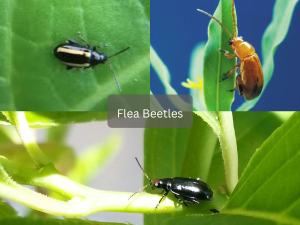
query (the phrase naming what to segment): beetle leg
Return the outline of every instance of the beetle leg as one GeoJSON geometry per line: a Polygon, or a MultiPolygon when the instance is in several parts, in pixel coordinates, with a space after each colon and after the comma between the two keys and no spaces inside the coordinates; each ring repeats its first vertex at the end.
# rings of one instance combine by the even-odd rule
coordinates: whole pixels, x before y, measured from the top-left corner
{"type": "Polygon", "coordinates": [[[85,43],[87,48],[90,48],[89,44],[84,40],[81,34],[81,32],[77,32],[77,34],[80,40],[84,42],[85,43]]]}
{"type": "Polygon", "coordinates": [[[69,39],[65,42],[67,42],[67,44],[74,45],[78,45],[78,43],[73,40],[69,39]]]}
{"type": "Polygon", "coordinates": [[[74,67],[70,66],[67,65],[66,68],[68,70],[72,69],[74,67]]]}
{"type": "Polygon", "coordinates": [[[236,90],[238,88],[235,87],[234,89],[226,91],[228,92],[232,92],[236,90]]]}
{"type": "Polygon", "coordinates": [[[100,44],[102,45],[95,46],[93,47],[93,51],[96,51],[98,47],[100,49],[107,48],[110,46],[106,44],[100,44]]]}
{"type": "Polygon", "coordinates": [[[183,201],[188,202],[192,204],[199,204],[200,202],[194,199],[186,199],[183,201]]]}
{"type": "Polygon", "coordinates": [[[189,208],[185,201],[180,199],[177,195],[174,194],[174,195],[179,202],[183,204],[188,208],[189,208]]]}
{"type": "Polygon", "coordinates": [[[244,85],[243,81],[241,77],[241,75],[238,75],[236,78],[236,89],[237,89],[240,96],[242,96],[244,91],[243,88],[244,90],[244,85]]]}
{"type": "Polygon", "coordinates": [[[227,51],[219,49],[218,51],[221,52],[223,52],[225,57],[228,58],[234,58],[238,56],[231,54],[229,54],[229,51],[227,51]]]}
{"type": "Polygon", "coordinates": [[[216,209],[210,209],[211,212],[216,213],[220,213],[220,211],[216,209]]]}
{"type": "Polygon", "coordinates": [[[165,197],[169,192],[169,190],[168,190],[166,191],[165,191],[164,195],[163,195],[158,203],[155,208],[156,210],[163,199],[164,197],[165,199],[165,197]]]}
{"type": "Polygon", "coordinates": [[[222,80],[218,82],[224,81],[224,80],[228,78],[233,74],[236,69],[240,67],[240,61],[237,65],[232,68],[226,76],[227,77],[222,78],[222,80]]]}

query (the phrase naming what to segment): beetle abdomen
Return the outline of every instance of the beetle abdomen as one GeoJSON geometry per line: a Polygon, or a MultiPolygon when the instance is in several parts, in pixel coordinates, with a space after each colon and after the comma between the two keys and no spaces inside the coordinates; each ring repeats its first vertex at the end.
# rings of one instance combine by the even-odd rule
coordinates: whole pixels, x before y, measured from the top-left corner
{"type": "Polygon", "coordinates": [[[208,201],[212,200],[213,193],[209,187],[206,183],[196,179],[176,177],[172,179],[172,185],[170,189],[171,192],[185,199],[192,199],[197,200],[208,201]]]}
{"type": "Polygon", "coordinates": [[[54,55],[63,63],[70,66],[79,67],[89,67],[92,55],[90,50],[86,48],[69,45],[63,44],[65,45],[60,45],[55,48],[54,51],[54,55]]]}
{"type": "Polygon", "coordinates": [[[257,54],[253,54],[255,55],[245,58],[242,62],[241,60],[241,65],[239,69],[240,74],[243,82],[243,88],[244,96],[246,100],[251,100],[259,96],[263,88],[264,79],[263,77],[263,73],[261,65],[259,58],[257,54]]]}

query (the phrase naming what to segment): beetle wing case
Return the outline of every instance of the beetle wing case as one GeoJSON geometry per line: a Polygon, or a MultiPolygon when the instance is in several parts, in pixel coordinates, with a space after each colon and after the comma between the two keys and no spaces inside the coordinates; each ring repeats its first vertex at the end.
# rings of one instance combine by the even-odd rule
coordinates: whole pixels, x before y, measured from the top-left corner
{"type": "Polygon", "coordinates": [[[205,182],[196,179],[186,178],[182,178],[176,177],[172,179],[172,186],[170,190],[173,194],[183,198],[183,200],[194,204],[199,204],[198,200],[207,201],[213,200],[212,199],[213,193],[209,187],[205,182]]]}
{"type": "Polygon", "coordinates": [[[58,45],[54,50],[54,53],[55,57],[59,59],[64,64],[76,67],[90,67],[91,50],[88,49],[83,46],[78,45],[60,44],[62,45],[58,45]]]}
{"type": "Polygon", "coordinates": [[[260,61],[256,53],[254,56],[248,57],[241,61],[241,65],[239,69],[240,74],[243,82],[243,93],[246,100],[251,100],[259,96],[263,88],[264,79],[263,77],[263,73],[260,61]]]}

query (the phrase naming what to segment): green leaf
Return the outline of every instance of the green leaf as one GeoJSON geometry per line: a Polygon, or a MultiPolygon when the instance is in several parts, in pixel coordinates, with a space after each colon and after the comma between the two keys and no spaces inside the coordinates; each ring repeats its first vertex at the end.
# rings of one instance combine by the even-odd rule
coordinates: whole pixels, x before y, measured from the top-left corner
{"type": "MultiPolygon", "coordinates": [[[[202,80],[203,78],[203,60],[204,56],[205,44],[204,42],[199,42],[194,48],[191,55],[190,66],[189,77],[193,82],[197,82],[199,76],[202,80]]],[[[200,90],[196,88],[191,88],[190,90],[190,94],[193,98],[193,105],[197,112],[198,111],[202,111],[206,110],[206,107],[204,97],[203,89],[201,90],[200,90]]]]}
{"type": "MultiPolygon", "coordinates": [[[[254,153],[271,134],[288,119],[282,120],[278,117],[276,113],[270,112],[253,112],[249,113],[245,112],[237,112],[233,113],[234,118],[235,130],[237,138],[237,143],[239,154],[239,173],[241,176],[249,161],[254,153]]],[[[290,112],[284,112],[284,114],[290,116],[290,112]]]]}
{"type": "Polygon", "coordinates": [[[23,1],[13,0],[1,0],[0,5],[0,59],[0,110],[17,110],[72,111],[107,110],[107,97],[112,94],[119,94],[110,69],[108,65],[99,65],[94,69],[78,69],[66,70],[64,65],[59,62],[53,55],[53,49],[59,44],[63,43],[68,39],[73,39],[81,43],[77,36],[77,31],[81,32],[84,39],[92,46],[106,44],[110,47],[99,51],[112,55],[130,45],[130,50],[110,59],[123,89],[122,94],[149,94],[150,88],[149,54],[150,36],[150,23],[149,19],[150,5],[144,0],[130,0],[126,1],[112,0],[67,0],[63,1],[51,0],[42,0],[38,1],[32,0],[23,1]]]}
{"type": "Polygon", "coordinates": [[[255,218],[268,219],[276,222],[279,224],[300,224],[300,198],[299,191],[300,181],[299,177],[300,165],[299,163],[300,159],[300,141],[299,137],[300,119],[300,113],[296,112],[292,117],[272,134],[254,154],[227,204],[222,212],[229,214],[249,216],[255,218]]]}
{"type": "MultiPolygon", "coordinates": [[[[14,218],[0,219],[0,224],[11,225],[21,224],[24,225],[125,225],[124,223],[116,223],[102,222],[92,221],[85,219],[49,219],[41,218],[37,219],[29,218],[25,218],[17,217],[19,218],[14,218]]],[[[126,223],[126,225],[127,225],[130,223],[126,223]]]]}
{"type": "Polygon", "coordinates": [[[182,217],[177,217],[166,222],[167,223],[162,223],[163,225],[167,224],[178,225],[186,225],[184,224],[193,225],[200,225],[198,224],[205,225],[241,225],[239,224],[247,225],[251,225],[255,224],[260,225],[277,225],[278,223],[265,219],[253,218],[245,216],[235,215],[228,215],[216,214],[214,215],[198,215],[182,217]]]}
{"type": "MultiPolygon", "coordinates": [[[[239,175],[241,175],[249,162],[253,154],[272,133],[276,129],[284,122],[273,113],[269,112],[233,112],[234,124],[238,150],[238,167],[239,175]]],[[[227,200],[226,196],[219,191],[219,187],[223,187],[225,184],[223,158],[221,150],[219,144],[215,148],[215,153],[212,160],[210,169],[208,177],[208,183],[214,191],[214,207],[220,210],[223,207],[227,200]]]]}
{"type": "MultiPolygon", "coordinates": [[[[3,144],[10,144],[16,141],[17,140],[19,140],[19,137],[15,131],[15,130],[13,127],[9,126],[0,126],[0,143],[3,144]]],[[[0,115],[2,115],[1,112],[0,115]]]]}
{"type": "Polygon", "coordinates": [[[111,158],[111,157],[115,155],[119,149],[121,142],[121,136],[116,134],[109,137],[105,142],[92,147],[84,152],[81,156],[79,156],[75,165],[73,169],[69,173],[68,177],[74,181],[81,183],[87,183],[111,158]]]}
{"type": "Polygon", "coordinates": [[[193,124],[191,131],[189,141],[187,145],[181,175],[183,177],[191,177],[195,178],[199,177],[202,181],[207,181],[212,159],[217,141],[217,136],[209,125],[197,116],[194,113],[193,124]]]}
{"type": "MultiPolygon", "coordinates": [[[[204,93],[206,105],[208,110],[213,111],[230,111],[232,102],[234,98],[234,93],[228,91],[234,89],[234,82],[235,72],[230,79],[225,80],[227,81],[220,82],[224,77],[236,64],[236,59],[229,59],[225,58],[224,54],[217,51],[218,49],[227,50],[232,54],[233,54],[232,50],[228,44],[230,37],[224,30],[215,20],[211,20],[208,29],[208,41],[205,49],[204,62],[203,75],[204,93]]],[[[221,0],[214,14],[214,17],[219,20],[226,27],[229,32],[233,35],[233,25],[231,13],[231,1],[221,0]]],[[[203,14],[202,17],[207,16],[203,14]]]]}
{"type": "MultiPolygon", "coordinates": [[[[26,117],[27,121],[31,128],[43,128],[61,125],[64,125],[76,123],[83,123],[95,121],[100,121],[107,120],[107,112],[25,112],[26,117]]],[[[6,124],[4,125],[11,124],[3,114],[0,114],[0,124],[6,124]]]]}
{"type": "MultiPolygon", "coordinates": [[[[4,200],[0,199],[0,224],[2,224],[1,219],[8,217],[13,217],[17,216],[17,213],[11,206],[4,202],[2,201],[4,200]]],[[[5,224],[4,222],[3,224],[5,224]]]]}
{"type": "Polygon", "coordinates": [[[171,76],[167,66],[165,65],[156,52],[153,48],[154,47],[150,46],[150,58],[151,64],[153,68],[156,72],[158,76],[165,88],[165,93],[169,95],[176,94],[177,96],[177,93],[175,89],[171,86],[171,76]]]}
{"type": "MultiPolygon", "coordinates": [[[[274,7],[273,12],[273,18],[271,23],[270,23],[263,36],[262,43],[262,53],[263,65],[264,83],[264,87],[263,91],[264,91],[272,76],[274,68],[274,58],[275,52],[277,48],[284,40],[288,32],[292,17],[293,13],[295,7],[299,0],[288,0],[290,1],[282,0],[277,0],[274,7]]],[[[259,97],[253,100],[244,102],[237,110],[240,111],[246,111],[251,109],[259,101],[261,94],[259,97]]]]}
{"type": "Polygon", "coordinates": [[[66,125],[59,125],[61,126],[57,126],[49,127],[47,131],[47,142],[53,142],[60,143],[62,144],[66,142],[66,139],[70,126],[66,125]]]}
{"type": "MultiPolygon", "coordinates": [[[[70,147],[52,142],[53,143],[39,144],[39,146],[45,154],[54,164],[57,170],[64,174],[68,171],[74,166],[75,162],[75,157],[74,150],[70,147]]],[[[0,155],[5,157],[11,160],[20,165],[28,167],[35,168],[35,165],[32,160],[28,153],[23,145],[11,145],[5,144],[7,145],[0,145],[0,155]]]]}

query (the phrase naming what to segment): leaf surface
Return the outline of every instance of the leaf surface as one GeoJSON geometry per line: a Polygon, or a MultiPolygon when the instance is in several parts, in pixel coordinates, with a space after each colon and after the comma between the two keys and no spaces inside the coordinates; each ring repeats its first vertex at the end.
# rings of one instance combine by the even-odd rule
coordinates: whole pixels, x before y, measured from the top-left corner
{"type": "Polygon", "coordinates": [[[126,1],[110,0],[89,0],[85,1],[75,0],[42,0],[38,1],[32,0],[25,1],[11,0],[2,0],[0,4],[0,43],[2,47],[0,51],[0,110],[12,110],[25,111],[29,110],[38,111],[68,111],[107,110],[107,96],[119,93],[108,64],[99,65],[93,69],[78,69],[66,70],[65,66],[54,57],[53,50],[58,44],[64,43],[68,38],[83,44],[77,36],[77,31],[81,32],[84,39],[89,43],[91,47],[105,44],[109,47],[98,51],[105,53],[109,56],[129,46],[132,47],[127,51],[110,59],[111,63],[123,89],[122,94],[149,94],[150,88],[149,48],[150,42],[150,23],[149,19],[150,5],[144,0],[130,0],[126,1]]]}
{"type": "Polygon", "coordinates": [[[300,166],[299,162],[300,158],[300,141],[299,137],[300,119],[300,112],[295,112],[290,119],[274,132],[253,155],[232,195],[224,209],[224,213],[250,216],[254,218],[266,218],[274,221],[280,224],[300,224],[300,198],[299,189],[300,181],[299,176],[300,166]]]}
{"type": "MultiPolygon", "coordinates": [[[[203,78],[204,90],[204,94],[206,105],[208,110],[213,111],[230,111],[232,102],[234,98],[234,93],[228,91],[234,89],[235,72],[231,77],[224,81],[220,82],[236,64],[236,59],[229,59],[225,58],[224,54],[217,51],[219,49],[225,50],[230,52],[230,54],[234,54],[232,50],[228,44],[230,37],[224,30],[216,21],[212,19],[209,25],[208,30],[208,41],[206,45],[204,59],[203,78]]],[[[233,25],[231,13],[231,1],[221,0],[213,16],[220,21],[233,36],[233,25]]]]}

